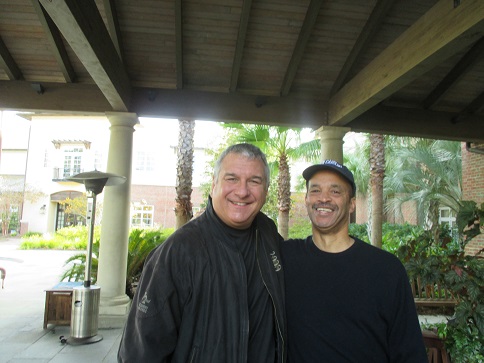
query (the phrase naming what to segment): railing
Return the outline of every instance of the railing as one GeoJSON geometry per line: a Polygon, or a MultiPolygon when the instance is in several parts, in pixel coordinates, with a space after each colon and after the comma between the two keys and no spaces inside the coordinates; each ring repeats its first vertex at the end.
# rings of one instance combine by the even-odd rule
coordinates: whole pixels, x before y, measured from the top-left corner
{"type": "Polygon", "coordinates": [[[418,306],[454,306],[457,304],[457,300],[453,294],[447,289],[438,282],[425,283],[421,282],[424,280],[419,276],[418,276],[410,281],[415,303],[418,306]]]}
{"type": "Polygon", "coordinates": [[[52,180],[55,181],[60,181],[65,180],[70,177],[79,173],[83,172],[83,170],[78,170],[70,169],[66,172],[64,168],[53,168],[53,175],[52,180]]]}

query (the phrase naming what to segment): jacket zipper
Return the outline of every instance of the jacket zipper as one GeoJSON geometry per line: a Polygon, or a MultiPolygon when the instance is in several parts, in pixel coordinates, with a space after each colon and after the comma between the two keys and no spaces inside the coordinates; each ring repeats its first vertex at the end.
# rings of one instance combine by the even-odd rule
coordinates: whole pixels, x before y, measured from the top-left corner
{"type": "Polygon", "coordinates": [[[263,275],[261,265],[260,267],[259,254],[259,231],[260,230],[256,229],[256,257],[257,263],[259,270],[260,275],[264,285],[271,299],[274,311],[274,316],[276,323],[277,328],[280,338],[282,347],[281,351],[282,355],[280,358],[280,362],[284,362],[284,356],[285,346],[284,337],[281,331],[280,324],[278,319],[277,308],[275,302],[275,300],[271,293],[270,289],[268,287],[263,275]]]}

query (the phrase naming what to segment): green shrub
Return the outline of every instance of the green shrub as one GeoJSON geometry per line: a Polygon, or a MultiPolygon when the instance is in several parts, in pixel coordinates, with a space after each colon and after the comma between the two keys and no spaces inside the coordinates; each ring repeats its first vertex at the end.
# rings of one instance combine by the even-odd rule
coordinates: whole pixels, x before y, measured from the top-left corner
{"type": "MultiPolygon", "coordinates": [[[[145,260],[149,253],[155,248],[162,243],[175,231],[171,228],[169,229],[132,229],[129,234],[128,247],[127,272],[126,277],[126,294],[131,298],[133,297],[134,289],[141,274],[145,260]]],[[[84,281],[85,277],[86,253],[84,252],[72,256],[64,262],[64,267],[67,267],[61,278],[62,281],[84,281]]],[[[91,260],[92,264],[91,269],[91,283],[95,284],[97,281],[98,261],[100,240],[96,239],[93,243],[91,260]]]]}
{"type": "Polygon", "coordinates": [[[411,279],[420,274],[423,285],[432,282],[437,282],[452,292],[457,301],[453,317],[439,333],[442,337],[453,362],[466,363],[484,363],[484,260],[482,254],[470,255],[465,254],[465,248],[471,239],[482,232],[482,222],[484,218],[484,203],[479,209],[475,203],[462,202],[462,207],[457,216],[458,229],[465,234],[458,240],[451,240],[452,234],[445,230],[441,235],[438,241],[433,240],[432,234],[428,232],[423,233],[407,244],[400,247],[397,251],[398,257],[403,261],[408,274],[411,279]]]}
{"type": "Polygon", "coordinates": [[[38,232],[27,232],[21,237],[24,238],[29,238],[35,236],[41,237],[42,235],[42,233],[38,232]]]}
{"type": "Polygon", "coordinates": [[[291,239],[304,239],[309,236],[312,235],[312,229],[310,221],[307,219],[303,219],[305,220],[301,220],[295,221],[289,229],[288,238],[291,239]]]}
{"type": "MultiPolygon", "coordinates": [[[[42,235],[38,233],[25,234],[22,238],[20,249],[48,249],[71,250],[86,250],[88,239],[88,226],[76,226],[74,227],[68,227],[60,229],[52,235],[42,235]]],[[[94,229],[94,236],[93,240],[99,240],[100,236],[100,226],[96,226],[94,229]]]]}

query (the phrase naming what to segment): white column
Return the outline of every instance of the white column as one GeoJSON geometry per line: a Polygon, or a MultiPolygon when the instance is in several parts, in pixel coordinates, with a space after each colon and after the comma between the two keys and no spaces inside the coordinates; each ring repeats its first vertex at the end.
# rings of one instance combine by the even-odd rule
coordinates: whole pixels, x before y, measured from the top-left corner
{"type": "Polygon", "coordinates": [[[343,138],[347,132],[349,132],[351,129],[347,127],[323,126],[315,132],[316,136],[320,138],[321,142],[321,160],[323,161],[329,159],[334,160],[340,163],[343,163],[343,138]]]}
{"type": "Polygon", "coordinates": [[[106,172],[126,177],[126,182],[120,185],[104,187],[103,211],[98,268],[97,284],[101,289],[101,294],[99,314],[99,326],[104,327],[122,326],[130,305],[130,298],[125,294],[129,229],[131,176],[133,141],[134,126],[138,123],[137,115],[133,113],[113,112],[105,112],[111,126],[107,168],[106,172]]]}

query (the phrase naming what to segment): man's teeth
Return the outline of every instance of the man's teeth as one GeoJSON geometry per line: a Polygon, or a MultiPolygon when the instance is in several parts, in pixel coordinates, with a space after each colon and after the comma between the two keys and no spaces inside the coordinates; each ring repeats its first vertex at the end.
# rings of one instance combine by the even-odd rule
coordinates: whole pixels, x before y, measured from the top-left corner
{"type": "Polygon", "coordinates": [[[233,202],[233,204],[240,206],[245,206],[246,204],[247,203],[237,202],[233,202]]]}
{"type": "Polygon", "coordinates": [[[317,208],[317,211],[327,212],[331,212],[332,210],[328,208],[317,208]]]}

